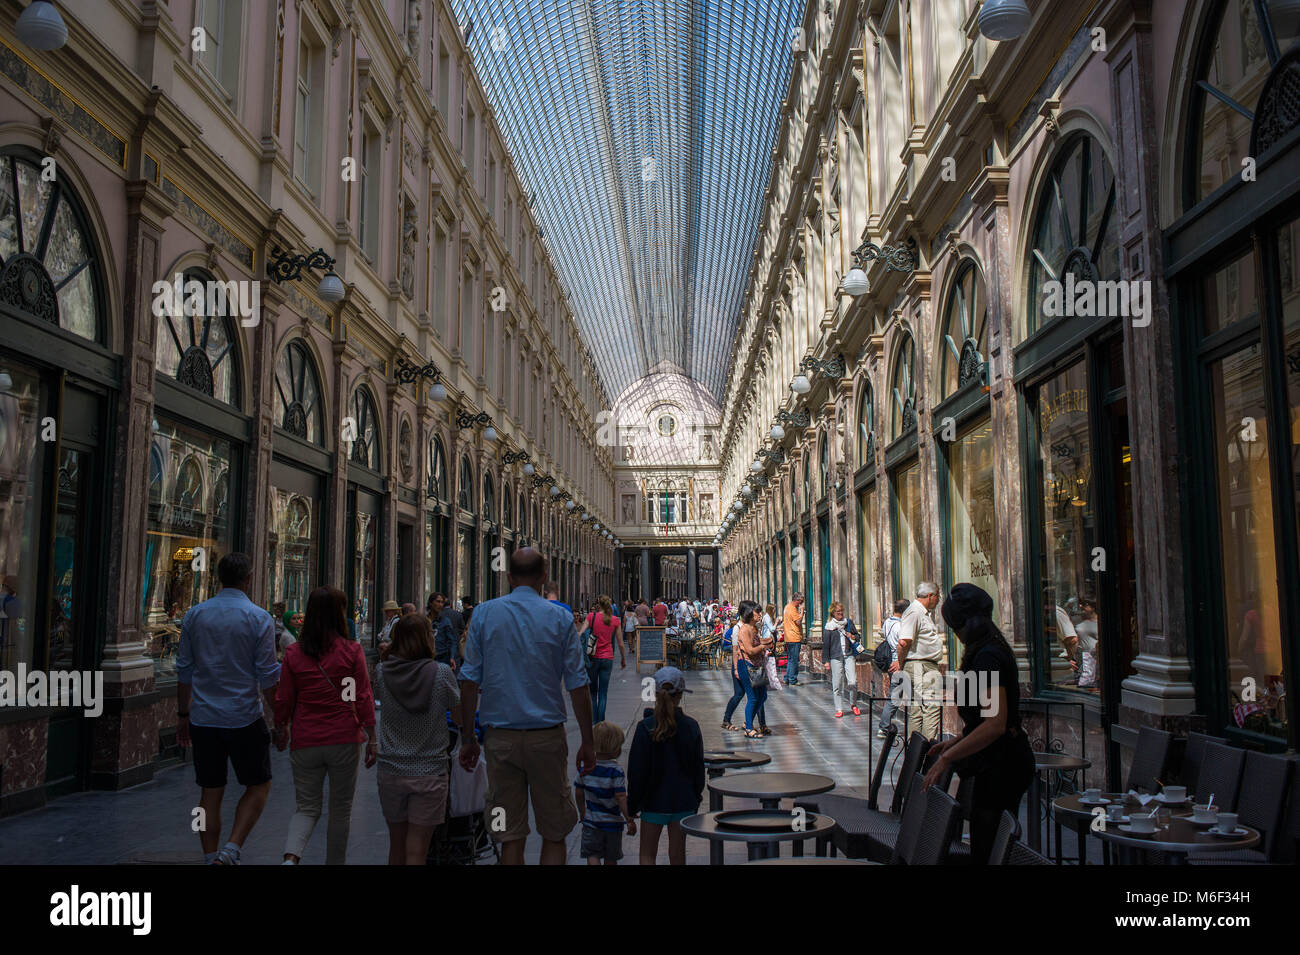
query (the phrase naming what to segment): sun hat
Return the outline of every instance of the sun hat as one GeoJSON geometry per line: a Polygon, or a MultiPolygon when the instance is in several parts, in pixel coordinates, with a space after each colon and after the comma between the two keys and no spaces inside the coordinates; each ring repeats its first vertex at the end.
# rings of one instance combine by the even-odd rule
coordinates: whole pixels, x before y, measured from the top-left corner
{"type": "Polygon", "coordinates": [[[394,611],[401,612],[401,606],[394,600],[389,600],[384,603],[382,610],[387,611],[391,610],[394,611]]]}

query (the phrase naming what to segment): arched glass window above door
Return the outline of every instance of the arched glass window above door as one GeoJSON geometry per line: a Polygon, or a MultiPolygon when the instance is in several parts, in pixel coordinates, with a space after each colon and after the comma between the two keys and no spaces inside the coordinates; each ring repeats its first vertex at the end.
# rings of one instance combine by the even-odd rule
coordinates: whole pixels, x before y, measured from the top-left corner
{"type": "Polygon", "coordinates": [[[238,405],[238,359],[236,347],[237,336],[225,295],[209,294],[220,285],[211,274],[201,269],[186,269],[182,275],[180,295],[164,293],[164,302],[156,321],[155,366],[157,371],[192,389],[228,405],[238,405]]]}
{"type": "Polygon", "coordinates": [[[903,332],[896,356],[893,374],[891,380],[892,406],[890,438],[895,439],[916,428],[916,397],[914,367],[915,350],[914,341],[910,333],[903,332]]]}
{"type": "Polygon", "coordinates": [[[1091,283],[1093,316],[1102,317],[1099,307],[1101,296],[1094,283],[1119,280],[1120,269],[1115,177],[1102,149],[1089,134],[1077,134],[1064,145],[1039,189],[1032,244],[1029,253],[1030,276],[1027,330],[1030,334],[1066,313],[1073,313],[1080,300],[1075,290],[1085,288],[1078,283],[1091,283]]]}
{"type": "Polygon", "coordinates": [[[17,149],[0,155],[0,302],[74,334],[98,342],[103,340],[103,296],[100,285],[97,251],[81,203],[63,176],[47,179],[38,160],[17,149]]]}
{"type": "Polygon", "coordinates": [[[874,399],[869,381],[864,386],[859,399],[856,418],[857,422],[857,467],[863,467],[873,463],[875,451],[874,420],[874,399]]]}
{"type": "Polygon", "coordinates": [[[354,389],[349,405],[349,414],[355,428],[349,460],[353,463],[367,467],[374,471],[380,471],[382,458],[378,425],[378,418],[373,397],[366,386],[360,385],[354,389]]]}
{"type": "Polygon", "coordinates": [[[462,456],[460,464],[457,502],[459,507],[467,511],[473,511],[473,493],[474,481],[472,468],[468,456],[462,456]]]}
{"type": "Polygon", "coordinates": [[[308,349],[300,340],[293,340],[283,349],[277,362],[275,373],[275,422],[282,430],[318,445],[323,444],[322,416],[320,410],[320,386],[308,349]]]}
{"type": "Polygon", "coordinates": [[[426,495],[444,504],[449,503],[447,484],[448,477],[445,452],[440,438],[435,436],[428,442],[427,449],[426,472],[426,495]]]}
{"type": "Polygon", "coordinates": [[[965,260],[959,266],[956,280],[950,291],[945,309],[941,364],[940,397],[947,397],[972,381],[983,379],[988,347],[987,306],[984,282],[973,261],[965,260]]]}

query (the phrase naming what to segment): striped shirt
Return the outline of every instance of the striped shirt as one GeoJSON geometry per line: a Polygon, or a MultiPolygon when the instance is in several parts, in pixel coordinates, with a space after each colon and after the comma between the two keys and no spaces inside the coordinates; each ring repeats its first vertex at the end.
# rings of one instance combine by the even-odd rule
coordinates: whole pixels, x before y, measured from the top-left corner
{"type": "Polygon", "coordinates": [[[583,790],[586,810],[583,821],[584,827],[605,831],[620,831],[624,824],[624,819],[615,797],[626,793],[626,775],[615,759],[600,759],[591,773],[579,777],[574,783],[575,789],[583,790]]]}

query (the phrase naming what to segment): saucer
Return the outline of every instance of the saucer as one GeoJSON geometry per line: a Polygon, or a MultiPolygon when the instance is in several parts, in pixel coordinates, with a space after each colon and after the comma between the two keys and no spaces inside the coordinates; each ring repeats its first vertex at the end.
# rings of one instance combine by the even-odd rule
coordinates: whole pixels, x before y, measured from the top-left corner
{"type": "Polygon", "coordinates": [[[1129,823],[1131,816],[1129,815],[1123,815],[1117,818],[1106,817],[1106,821],[1107,825],[1110,825],[1122,823],[1129,823]]]}
{"type": "Polygon", "coordinates": [[[1226,838],[1237,838],[1247,835],[1248,831],[1246,828],[1239,826],[1233,831],[1223,831],[1216,825],[1206,830],[1213,835],[1226,838]]]}
{"type": "Polygon", "coordinates": [[[1080,795],[1078,801],[1081,805],[1090,806],[1102,806],[1110,804],[1112,800],[1100,796],[1097,800],[1089,800],[1080,795]]]}
{"type": "Polygon", "coordinates": [[[1186,796],[1181,799],[1175,800],[1168,798],[1162,793],[1156,795],[1155,799],[1163,805],[1173,806],[1186,804],[1190,799],[1186,796]]]}
{"type": "Polygon", "coordinates": [[[1153,836],[1157,835],[1158,830],[1146,831],[1136,831],[1128,824],[1120,824],[1118,829],[1128,834],[1136,836],[1153,836]]]}

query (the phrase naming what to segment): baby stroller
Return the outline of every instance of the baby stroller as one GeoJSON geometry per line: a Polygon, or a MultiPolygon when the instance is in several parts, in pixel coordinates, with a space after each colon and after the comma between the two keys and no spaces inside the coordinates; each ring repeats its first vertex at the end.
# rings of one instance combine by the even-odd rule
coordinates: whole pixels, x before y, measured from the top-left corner
{"type": "MultiPolygon", "coordinates": [[[[499,862],[499,849],[489,835],[482,812],[456,817],[451,815],[451,802],[449,797],[447,805],[447,816],[444,822],[436,828],[431,842],[427,861],[428,865],[472,865],[491,858],[494,863],[499,862]]],[[[449,741],[447,756],[450,763],[458,749],[459,735],[455,722],[448,711],[449,741]]],[[[483,730],[476,713],[474,732],[481,744],[483,737],[483,730]]]]}

